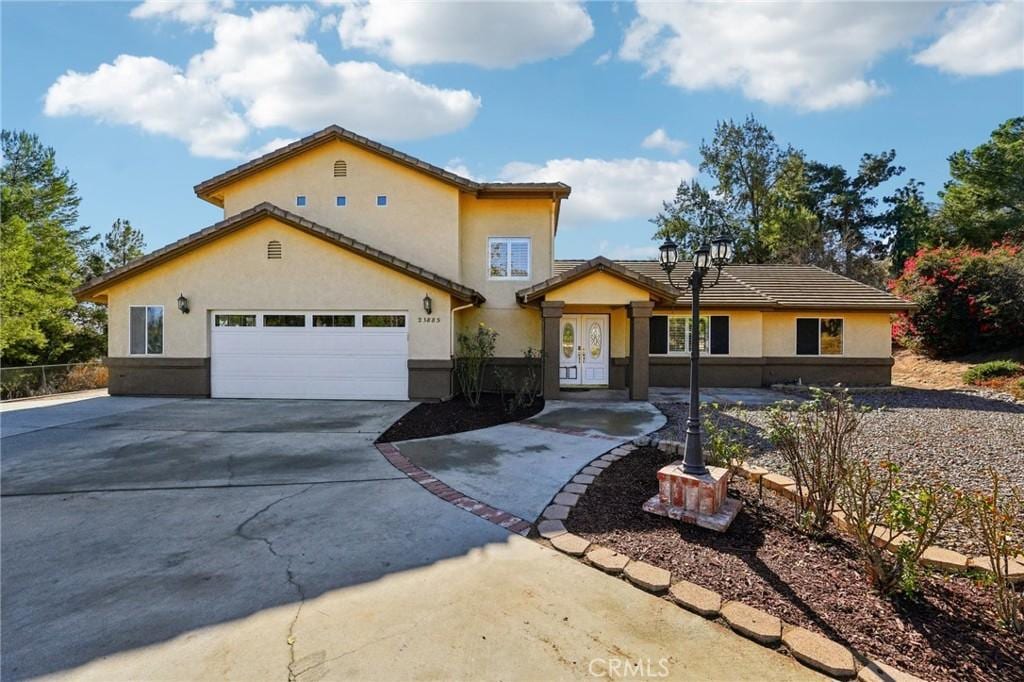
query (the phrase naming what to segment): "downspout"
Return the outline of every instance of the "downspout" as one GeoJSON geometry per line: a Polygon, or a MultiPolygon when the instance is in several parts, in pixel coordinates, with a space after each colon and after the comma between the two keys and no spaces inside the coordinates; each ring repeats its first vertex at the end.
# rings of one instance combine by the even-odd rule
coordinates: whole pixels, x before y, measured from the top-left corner
{"type": "Polygon", "coordinates": [[[454,330],[455,324],[455,313],[459,311],[474,307],[477,304],[471,303],[464,305],[455,307],[450,310],[450,355],[454,361],[455,339],[455,334],[454,330]]]}

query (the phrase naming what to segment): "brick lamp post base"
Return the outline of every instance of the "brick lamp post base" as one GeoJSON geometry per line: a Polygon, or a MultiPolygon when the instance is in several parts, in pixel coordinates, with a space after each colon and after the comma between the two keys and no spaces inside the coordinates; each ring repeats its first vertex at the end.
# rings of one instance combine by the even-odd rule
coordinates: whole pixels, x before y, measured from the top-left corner
{"type": "Polygon", "coordinates": [[[720,532],[726,531],[741,508],[741,502],[726,495],[727,487],[731,474],[729,468],[709,467],[706,475],[691,475],[683,472],[682,462],[675,462],[664,467],[658,471],[659,493],[643,504],[645,511],[720,532]]]}

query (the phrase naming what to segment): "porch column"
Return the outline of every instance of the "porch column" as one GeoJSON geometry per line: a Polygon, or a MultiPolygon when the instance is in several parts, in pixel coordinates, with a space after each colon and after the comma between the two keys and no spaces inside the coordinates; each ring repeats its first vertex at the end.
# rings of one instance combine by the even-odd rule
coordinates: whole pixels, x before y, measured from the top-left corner
{"type": "Polygon", "coordinates": [[[630,352],[628,369],[629,387],[629,396],[631,400],[647,400],[648,396],[650,365],[649,366],[650,320],[654,305],[652,301],[631,301],[627,309],[627,313],[630,323],[629,328],[630,352]]]}
{"type": "Polygon", "coordinates": [[[560,391],[559,362],[560,331],[562,315],[565,303],[561,301],[541,301],[542,325],[542,349],[544,354],[543,363],[543,395],[545,399],[558,399],[560,391]]]}

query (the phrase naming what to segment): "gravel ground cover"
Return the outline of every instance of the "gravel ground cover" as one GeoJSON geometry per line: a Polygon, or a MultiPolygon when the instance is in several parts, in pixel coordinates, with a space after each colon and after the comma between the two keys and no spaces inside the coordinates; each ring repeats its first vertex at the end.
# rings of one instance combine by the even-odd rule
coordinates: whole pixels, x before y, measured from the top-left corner
{"type": "MultiPolygon", "coordinates": [[[[963,490],[987,490],[990,486],[989,467],[995,467],[1009,483],[1024,491],[1024,406],[979,392],[951,390],[923,390],[906,388],[895,391],[854,395],[855,403],[876,408],[865,417],[858,446],[864,455],[873,459],[888,459],[902,463],[907,478],[923,480],[936,473],[963,490]]],[[[746,442],[751,448],[750,461],[780,473],[788,474],[784,461],[762,435],[767,422],[767,408],[728,407],[722,410],[720,418],[724,423],[745,426],[746,442]]],[[[965,523],[958,521],[949,526],[939,539],[939,545],[969,554],[984,553],[983,549],[965,523]]],[[[686,403],[662,403],[657,406],[669,417],[666,426],[657,433],[658,437],[684,440],[686,412],[686,403]]]]}
{"type": "Polygon", "coordinates": [[[771,493],[760,495],[757,486],[740,479],[731,484],[730,494],[745,504],[727,533],[721,534],[644,512],[640,506],[657,488],[655,472],[673,458],[654,448],[642,448],[608,468],[583,495],[566,521],[567,529],[597,544],[671,571],[673,581],[684,579],[720,593],[724,599],[738,600],[840,642],[858,654],[879,660],[929,680],[1024,680],[1024,640],[996,627],[990,593],[967,577],[926,576],[917,600],[880,598],[867,584],[850,543],[839,536],[813,542],[796,527],[789,502],[771,493]]]}

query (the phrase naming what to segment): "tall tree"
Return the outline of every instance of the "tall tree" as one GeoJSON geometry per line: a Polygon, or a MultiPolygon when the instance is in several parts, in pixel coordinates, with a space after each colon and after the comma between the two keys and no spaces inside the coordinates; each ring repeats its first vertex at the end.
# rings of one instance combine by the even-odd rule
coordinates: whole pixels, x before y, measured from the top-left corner
{"type": "Polygon", "coordinates": [[[144,255],[145,245],[145,240],[142,232],[132,226],[129,220],[117,218],[102,239],[102,251],[105,267],[111,269],[125,265],[129,262],[144,255]]]}
{"type": "Polygon", "coordinates": [[[907,259],[915,253],[926,241],[931,221],[931,213],[922,193],[923,183],[912,178],[905,186],[898,188],[891,196],[887,196],[882,200],[890,206],[884,218],[887,225],[888,251],[891,276],[898,276],[902,272],[907,259]]]}
{"type": "Polygon", "coordinates": [[[735,219],[727,205],[702,186],[699,180],[694,179],[680,184],[673,202],[663,202],[663,211],[651,220],[658,228],[654,238],[660,241],[669,236],[685,250],[691,251],[705,243],[709,243],[712,238],[724,232],[732,233],[739,232],[736,228],[735,219]]]}
{"type": "Polygon", "coordinates": [[[894,164],[895,150],[874,154],[863,154],[856,175],[850,175],[843,166],[812,162],[807,166],[811,190],[811,204],[818,219],[825,246],[825,257],[827,266],[850,277],[866,280],[877,279],[873,259],[881,258],[883,249],[879,233],[885,226],[885,216],[877,211],[879,200],[875,192],[884,183],[903,172],[904,168],[894,164]]]}
{"type": "Polygon", "coordinates": [[[953,245],[962,244],[980,247],[986,247],[1005,238],[1024,243],[1024,116],[1007,120],[993,131],[989,140],[972,150],[959,150],[949,157],[950,179],[939,194],[942,203],[936,217],[937,241],[953,245]]]}
{"type": "Polygon", "coordinates": [[[80,198],[67,170],[57,167],[54,149],[43,145],[36,136],[23,131],[4,131],[0,135],[4,163],[0,171],[0,221],[0,249],[3,253],[3,274],[0,303],[0,353],[5,364],[25,364],[56,359],[69,347],[69,337],[73,330],[70,314],[76,304],[70,292],[80,280],[79,254],[88,251],[94,239],[88,236],[88,228],[76,227],[80,198]]]}
{"type": "Polygon", "coordinates": [[[709,142],[702,142],[700,149],[702,159],[700,171],[710,174],[716,181],[714,191],[730,209],[738,214],[745,233],[746,249],[741,254],[746,261],[757,263],[765,262],[771,257],[763,235],[765,222],[769,220],[773,193],[790,157],[795,153],[791,147],[783,148],[777,143],[773,134],[752,116],[748,116],[741,124],[730,120],[719,122],[716,126],[713,139],[709,142]]]}

